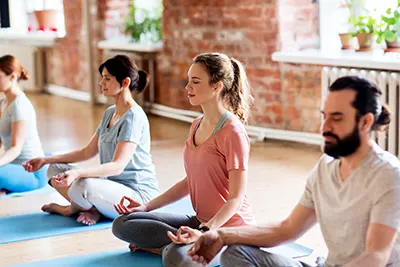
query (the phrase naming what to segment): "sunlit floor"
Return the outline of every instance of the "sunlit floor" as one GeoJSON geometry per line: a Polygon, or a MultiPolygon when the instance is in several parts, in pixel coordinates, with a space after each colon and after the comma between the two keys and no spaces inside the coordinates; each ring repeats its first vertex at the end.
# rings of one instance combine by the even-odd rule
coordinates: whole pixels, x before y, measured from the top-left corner
{"type": "MultiPolygon", "coordinates": [[[[307,176],[320,157],[321,153],[318,147],[275,141],[267,141],[252,144],[249,168],[248,196],[258,223],[275,222],[284,218],[298,202],[302,194],[307,176]]],[[[89,104],[60,97],[45,95],[28,95],[36,108],[39,132],[45,152],[63,152],[82,147],[87,143],[97,127],[106,108],[102,106],[91,108],[89,104]]],[[[39,239],[0,245],[0,266],[6,266],[61,257],[126,247],[128,245],[116,239],[109,229],[97,231],[39,239]]],[[[162,192],[185,176],[182,155],[184,144],[190,125],[186,123],[155,116],[149,116],[151,127],[153,160],[156,166],[158,179],[162,192]]],[[[0,200],[0,216],[7,216],[25,213],[39,212],[42,205],[51,201],[66,203],[56,192],[48,195],[30,196],[0,200]]],[[[326,249],[317,226],[297,241],[316,250],[313,255],[324,254],[326,249]]],[[[92,165],[97,159],[82,164],[92,165]]]]}

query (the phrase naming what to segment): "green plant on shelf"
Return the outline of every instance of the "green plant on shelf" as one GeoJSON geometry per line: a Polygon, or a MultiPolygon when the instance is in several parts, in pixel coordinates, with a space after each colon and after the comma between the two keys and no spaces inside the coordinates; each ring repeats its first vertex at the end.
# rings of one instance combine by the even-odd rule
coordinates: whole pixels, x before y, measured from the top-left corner
{"type": "Polygon", "coordinates": [[[353,37],[360,33],[365,34],[375,34],[377,31],[378,26],[377,21],[374,17],[373,17],[369,15],[367,16],[363,16],[351,17],[350,16],[349,21],[352,25],[354,29],[352,33],[353,37]]]}
{"type": "MultiPolygon", "coordinates": [[[[342,27],[339,31],[343,34],[349,34],[345,37],[348,39],[353,37],[357,34],[356,33],[352,33],[357,29],[355,28],[356,20],[362,19],[358,17],[358,14],[368,14],[369,12],[365,7],[365,0],[341,0],[339,6],[340,10],[341,9],[346,11],[340,15],[346,20],[346,22],[342,22],[341,26],[339,25],[337,26],[342,27]]],[[[361,22],[360,20],[359,23],[361,22]]]]}
{"type": "Polygon", "coordinates": [[[396,9],[388,8],[386,11],[381,17],[382,22],[380,30],[379,29],[376,35],[377,35],[377,42],[380,43],[383,41],[392,42],[399,40],[400,40],[400,0],[398,0],[398,5],[396,9]]]}
{"type": "Polygon", "coordinates": [[[132,41],[137,42],[148,42],[155,43],[161,41],[162,37],[162,6],[154,10],[141,9],[137,9],[133,4],[130,10],[130,14],[126,21],[125,28],[125,32],[131,36],[132,41]]]}

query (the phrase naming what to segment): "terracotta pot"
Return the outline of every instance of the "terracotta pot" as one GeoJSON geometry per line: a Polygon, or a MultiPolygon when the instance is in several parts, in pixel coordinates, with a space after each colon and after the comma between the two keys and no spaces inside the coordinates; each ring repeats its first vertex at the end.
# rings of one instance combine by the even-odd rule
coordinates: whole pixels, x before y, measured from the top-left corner
{"type": "Polygon", "coordinates": [[[359,51],[364,51],[371,50],[373,49],[374,41],[374,37],[372,34],[358,33],[357,36],[358,41],[359,45],[359,51]]]}
{"type": "Polygon", "coordinates": [[[341,42],[342,46],[342,50],[346,50],[353,49],[355,48],[354,43],[354,39],[351,35],[350,33],[341,33],[343,34],[339,34],[339,35],[341,42]]]}
{"type": "Polygon", "coordinates": [[[400,40],[396,40],[391,42],[386,41],[387,48],[400,48],[400,40]]]}
{"type": "Polygon", "coordinates": [[[57,10],[36,10],[38,11],[34,11],[38,24],[38,28],[42,30],[56,29],[57,25],[57,10]]]}

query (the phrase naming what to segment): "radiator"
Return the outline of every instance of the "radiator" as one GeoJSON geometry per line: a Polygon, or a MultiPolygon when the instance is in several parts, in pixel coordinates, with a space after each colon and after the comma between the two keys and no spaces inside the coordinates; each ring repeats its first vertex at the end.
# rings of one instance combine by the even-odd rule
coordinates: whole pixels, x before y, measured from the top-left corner
{"type": "Polygon", "coordinates": [[[0,42],[0,56],[10,54],[14,56],[19,60],[23,67],[27,69],[30,79],[26,81],[21,81],[21,85],[25,91],[32,91],[39,92],[43,90],[44,82],[44,76],[43,51],[39,48],[34,46],[24,45],[24,44],[5,41],[0,42]]]}
{"type": "Polygon", "coordinates": [[[382,91],[382,103],[385,103],[389,105],[392,115],[391,119],[392,119],[387,132],[372,132],[372,139],[376,141],[379,146],[400,158],[400,133],[399,129],[400,125],[400,112],[399,108],[400,88],[400,72],[376,71],[372,70],[354,69],[346,68],[324,67],[322,71],[321,79],[322,99],[325,98],[329,85],[333,83],[337,78],[348,75],[355,75],[363,77],[376,83],[382,91]]]}

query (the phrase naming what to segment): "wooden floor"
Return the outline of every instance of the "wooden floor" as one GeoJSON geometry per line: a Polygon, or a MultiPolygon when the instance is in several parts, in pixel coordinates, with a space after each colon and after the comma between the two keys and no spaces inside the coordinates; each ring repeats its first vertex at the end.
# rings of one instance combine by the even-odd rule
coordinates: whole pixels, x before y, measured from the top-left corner
{"type": "MultiPolygon", "coordinates": [[[[258,223],[275,222],[284,218],[297,203],[304,189],[305,182],[308,174],[321,155],[319,148],[305,145],[273,141],[267,141],[252,144],[249,171],[248,196],[258,223]]],[[[88,141],[98,125],[106,107],[102,106],[92,108],[86,103],[48,95],[28,95],[36,108],[39,132],[44,149],[48,152],[64,152],[84,146],[88,141]]],[[[115,239],[109,229],[98,231],[53,237],[39,239],[0,245],[0,266],[8,266],[17,264],[101,251],[126,247],[127,244],[115,239]]],[[[182,160],[182,153],[184,144],[190,125],[186,123],[155,116],[149,116],[151,125],[152,147],[152,154],[156,167],[158,179],[162,192],[185,176],[182,160]]],[[[51,201],[66,203],[63,198],[56,193],[48,195],[30,196],[0,200],[0,217],[26,213],[39,212],[42,205],[51,201]]],[[[317,226],[297,241],[316,250],[315,255],[327,252],[319,230],[317,226]]],[[[96,159],[82,164],[90,165],[96,159]]]]}

